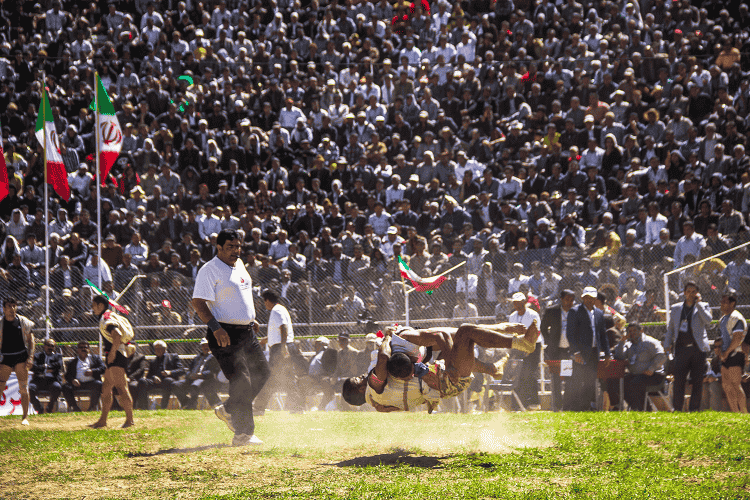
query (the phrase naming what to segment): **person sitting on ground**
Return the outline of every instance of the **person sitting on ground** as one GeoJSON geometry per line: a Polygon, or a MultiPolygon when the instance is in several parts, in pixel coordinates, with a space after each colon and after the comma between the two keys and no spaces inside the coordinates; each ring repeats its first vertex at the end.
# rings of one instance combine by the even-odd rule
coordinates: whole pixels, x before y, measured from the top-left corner
{"type": "Polygon", "coordinates": [[[416,330],[409,328],[387,328],[380,349],[375,368],[366,375],[345,380],[341,395],[350,404],[358,406],[368,402],[379,412],[407,411],[424,403],[428,403],[428,411],[432,411],[440,399],[454,397],[470,386],[474,372],[487,373],[497,378],[501,377],[507,357],[493,364],[479,362],[475,357],[475,344],[487,348],[514,348],[529,353],[534,351],[539,332],[536,321],[527,329],[521,324],[506,323],[494,325],[477,325],[465,324],[458,328],[443,327],[416,330]],[[419,351],[411,351],[409,355],[398,347],[411,343],[439,350],[442,358],[426,365],[422,361],[419,351]],[[392,344],[394,339],[398,340],[395,354],[392,344]]]}

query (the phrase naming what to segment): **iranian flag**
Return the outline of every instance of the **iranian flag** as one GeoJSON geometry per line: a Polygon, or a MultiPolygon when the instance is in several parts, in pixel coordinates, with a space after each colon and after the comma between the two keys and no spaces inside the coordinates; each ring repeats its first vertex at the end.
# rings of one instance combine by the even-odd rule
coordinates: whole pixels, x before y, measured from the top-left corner
{"type": "Polygon", "coordinates": [[[70,189],[68,183],[66,170],[62,158],[58,142],[58,139],[53,119],[47,91],[45,87],[38,114],[35,132],[38,142],[44,146],[46,159],[46,182],[52,184],[53,188],[64,200],[69,201],[70,197],[70,189]]]}
{"type": "Polygon", "coordinates": [[[101,185],[105,185],[107,175],[119,156],[123,143],[122,132],[113,105],[97,72],[96,77],[97,96],[96,97],[99,128],[97,136],[98,142],[98,148],[101,185]]]}
{"type": "Polygon", "coordinates": [[[402,277],[410,281],[417,291],[424,291],[430,294],[435,290],[446,280],[446,276],[441,276],[429,278],[422,278],[409,268],[407,264],[402,260],[401,256],[398,257],[400,273],[402,277]]]}
{"type": "Polygon", "coordinates": [[[0,141],[0,201],[9,195],[9,181],[7,173],[7,167],[3,149],[2,145],[2,141],[0,141]]]}

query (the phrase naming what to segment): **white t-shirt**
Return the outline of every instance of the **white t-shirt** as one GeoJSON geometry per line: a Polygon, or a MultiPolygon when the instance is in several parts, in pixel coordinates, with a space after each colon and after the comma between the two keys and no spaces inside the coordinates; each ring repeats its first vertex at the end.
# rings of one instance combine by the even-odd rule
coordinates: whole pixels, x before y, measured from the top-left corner
{"type": "Polygon", "coordinates": [[[234,267],[230,267],[216,256],[199,269],[192,298],[205,299],[210,310],[218,322],[239,325],[247,325],[256,319],[252,290],[251,279],[244,264],[241,259],[237,260],[234,267]]]}
{"type": "Polygon", "coordinates": [[[268,321],[268,346],[270,346],[281,343],[282,339],[281,334],[281,326],[286,324],[287,334],[286,342],[290,343],[294,341],[294,337],[291,318],[287,309],[282,304],[276,304],[271,310],[268,321]]]}
{"type": "MultiPolygon", "coordinates": [[[[526,306],[526,310],[523,315],[519,315],[515,310],[509,317],[509,322],[514,323],[520,323],[524,325],[527,329],[536,319],[538,328],[541,324],[540,317],[538,313],[526,306]]],[[[545,343],[541,333],[536,343],[545,343]]]]}

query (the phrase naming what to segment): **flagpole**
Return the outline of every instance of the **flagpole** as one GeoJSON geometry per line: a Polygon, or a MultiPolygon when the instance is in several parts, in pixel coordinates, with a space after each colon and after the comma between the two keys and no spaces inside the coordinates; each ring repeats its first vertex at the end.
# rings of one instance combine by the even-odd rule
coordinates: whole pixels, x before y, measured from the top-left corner
{"type": "MultiPolygon", "coordinates": [[[[455,266],[451,268],[436,276],[432,277],[433,279],[436,278],[443,276],[464,265],[468,262],[466,261],[462,261],[462,262],[455,266]]],[[[407,294],[412,292],[416,290],[416,288],[412,288],[406,292],[407,294]]]]}
{"type": "MultiPolygon", "coordinates": [[[[46,143],[46,134],[45,137],[45,143],[43,144],[44,156],[43,160],[44,174],[44,203],[45,225],[45,339],[50,339],[50,297],[49,238],[49,207],[48,184],[47,150],[46,143]]],[[[46,74],[43,70],[42,74],[43,82],[43,100],[46,95],[46,74]]],[[[42,106],[42,111],[45,124],[46,124],[46,106],[42,106]]]]}
{"type": "MultiPolygon", "coordinates": [[[[102,290],[102,278],[101,274],[102,256],[101,225],[101,193],[100,158],[100,131],[99,100],[98,98],[99,90],[98,84],[99,80],[98,72],[95,72],[94,90],[95,112],[95,146],[96,168],[97,215],[97,242],[98,260],[97,267],[98,287],[102,290]]],[[[99,354],[102,355],[103,349],[103,344],[101,332],[99,334],[99,354]]]]}
{"type": "MultiPolygon", "coordinates": [[[[406,286],[405,280],[403,274],[399,273],[401,279],[403,290],[404,296],[405,318],[405,326],[409,326],[410,321],[409,306],[409,296],[407,291],[406,286]]],[[[400,254],[397,258],[402,260],[403,258],[400,254]]],[[[399,264],[397,261],[397,265],[399,264]]]]}

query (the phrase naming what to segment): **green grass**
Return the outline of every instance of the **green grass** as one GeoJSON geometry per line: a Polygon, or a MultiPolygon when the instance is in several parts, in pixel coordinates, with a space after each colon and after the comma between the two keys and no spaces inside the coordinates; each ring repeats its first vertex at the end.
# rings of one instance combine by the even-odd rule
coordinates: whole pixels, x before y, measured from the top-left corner
{"type": "MultiPolygon", "coordinates": [[[[91,414],[35,416],[31,428],[21,428],[16,417],[0,418],[0,498],[157,498],[274,499],[297,498],[322,499],[441,499],[530,498],[725,499],[750,498],[750,421],[747,416],[709,412],[697,414],[639,413],[549,413],[460,415],[412,413],[400,414],[318,412],[299,415],[271,411],[257,421],[257,434],[267,443],[261,447],[228,448],[231,434],[210,412],[160,411],[136,413],[136,428],[91,431],[84,426],[96,418],[91,414]]],[[[122,413],[114,413],[111,425],[122,424],[122,413]]]]}

